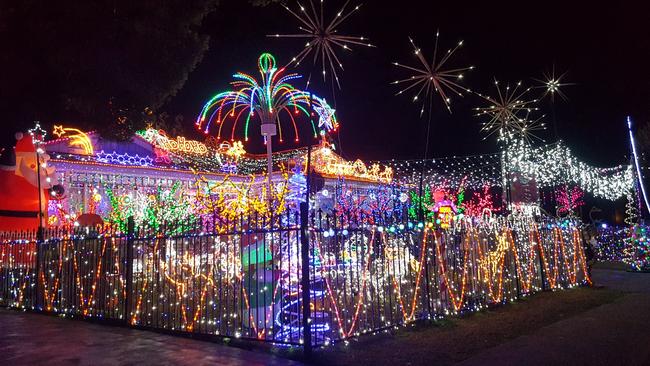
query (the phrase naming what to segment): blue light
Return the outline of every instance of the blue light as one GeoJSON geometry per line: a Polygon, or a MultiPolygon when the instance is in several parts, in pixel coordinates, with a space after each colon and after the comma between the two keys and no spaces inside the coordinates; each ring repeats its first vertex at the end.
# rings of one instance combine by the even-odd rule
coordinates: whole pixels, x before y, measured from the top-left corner
{"type": "Polygon", "coordinates": [[[99,162],[114,164],[136,166],[153,166],[153,159],[148,156],[142,156],[142,157],[137,154],[133,156],[127,153],[123,154],[119,154],[113,150],[113,153],[105,153],[102,149],[102,151],[96,154],[96,160],[99,162]]]}

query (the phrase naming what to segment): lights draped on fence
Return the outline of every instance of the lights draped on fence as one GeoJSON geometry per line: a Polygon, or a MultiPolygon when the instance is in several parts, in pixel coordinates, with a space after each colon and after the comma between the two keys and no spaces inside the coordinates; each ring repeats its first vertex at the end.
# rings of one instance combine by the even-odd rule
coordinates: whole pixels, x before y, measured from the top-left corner
{"type": "Polygon", "coordinates": [[[323,345],[413,321],[478,310],[544,289],[556,289],[575,286],[589,281],[579,228],[571,220],[535,222],[524,217],[492,219],[479,222],[468,219],[455,221],[447,231],[400,220],[380,226],[357,219],[343,223],[335,217],[313,212],[310,219],[309,263],[302,263],[297,216],[279,220],[272,230],[264,227],[263,220],[231,220],[225,233],[195,229],[180,236],[168,228],[158,235],[135,227],[126,235],[111,231],[82,230],[46,232],[42,242],[33,237],[4,236],[0,242],[0,304],[67,315],[120,320],[133,325],[196,333],[261,340],[297,346],[303,342],[301,272],[309,269],[312,343],[323,345]]]}

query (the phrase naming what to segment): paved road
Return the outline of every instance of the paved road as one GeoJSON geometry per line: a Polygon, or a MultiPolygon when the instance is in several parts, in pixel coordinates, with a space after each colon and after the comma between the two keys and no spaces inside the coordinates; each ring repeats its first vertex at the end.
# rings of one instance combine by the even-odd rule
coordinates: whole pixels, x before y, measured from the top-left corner
{"type": "Polygon", "coordinates": [[[109,326],[71,320],[36,314],[22,313],[10,310],[0,309],[0,365],[135,365],[281,365],[299,365],[295,362],[278,358],[263,352],[254,352],[212,343],[126,328],[109,326]]]}
{"type": "Polygon", "coordinates": [[[593,275],[596,284],[625,292],[624,296],[612,303],[604,305],[540,329],[529,335],[523,336],[484,351],[461,363],[465,366],[474,365],[524,365],[528,366],[541,365],[650,365],[650,273],[633,273],[618,271],[594,269],[593,275]]]}

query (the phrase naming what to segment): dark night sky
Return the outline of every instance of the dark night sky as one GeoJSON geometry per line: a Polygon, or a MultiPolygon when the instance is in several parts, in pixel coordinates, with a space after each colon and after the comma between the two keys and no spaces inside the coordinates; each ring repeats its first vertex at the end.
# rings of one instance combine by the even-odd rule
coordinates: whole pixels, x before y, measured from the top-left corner
{"type": "MultiPolygon", "coordinates": [[[[556,100],[556,115],[560,137],[589,162],[601,165],[611,165],[623,162],[628,149],[624,119],[628,113],[639,123],[650,122],[650,37],[648,13],[639,6],[620,4],[601,7],[592,2],[580,5],[567,1],[558,4],[520,2],[513,6],[484,2],[477,5],[455,2],[404,1],[402,6],[383,1],[366,1],[360,10],[340,27],[342,34],[367,36],[377,48],[354,47],[353,52],[340,51],[345,69],[341,76],[343,89],[336,91],[334,104],[331,87],[318,80],[314,90],[335,105],[342,127],[340,133],[342,150],[347,157],[361,157],[367,159],[418,158],[422,156],[427,117],[419,118],[419,106],[412,103],[409,96],[394,96],[397,88],[389,83],[405,73],[390,64],[394,61],[416,65],[407,37],[411,35],[430,58],[436,29],[440,28],[442,48],[447,49],[461,39],[465,41],[454,62],[457,66],[475,65],[477,69],[465,75],[465,86],[477,91],[493,94],[492,81],[495,77],[503,83],[521,81],[530,86],[555,64],[557,72],[569,71],[564,81],[578,84],[563,89],[570,101],[556,100]]],[[[294,33],[297,22],[278,4],[263,8],[253,8],[241,1],[225,1],[205,23],[205,30],[212,35],[211,48],[182,91],[166,106],[170,111],[194,116],[207,97],[226,88],[234,71],[256,72],[256,58],[263,51],[272,52],[281,64],[301,50],[302,42],[289,39],[265,38],[266,33],[294,33]]],[[[495,139],[483,141],[479,129],[479,122],[470,109],[483,104],[477,96],[453,99],[451,116],[438,102],[434,108],[433,122],[434,156],[441,156],[495,151],[495,139]]],[[[539,105],[551,123],[551,109],[548,100],[539,105]]],[[[343,2],[326,0],[326,8],[333,12],[343,2]]],[[[297,70],[305,74],[311,68],[308,63],[297,70]]],[[[550,129],[544,133],[548,139],[554,138],[550,129]]]]}
{"type": "MultiPolygon", "coordinates": [[[[648,12],[640,5],[610,2],[606,8],[591,2],[518,2],[513,5],[495,5],[495,1],[476,4],[454,2],[408,1],[366,1],[360,10],[339,27],[342,34],[367,36],[377,48],[354,47],[353,52],[338,51],[346,70],[340,74],[343,88],[332,93],[332,88],[316,78],[315,92],[335,105],[342,125],[340,135],[342,151],[346,157],[367,159],[416,158],[422,157],[427,118],[419,118],[419,105],[412,104],[409,95],[395,96],[397,88],[389,82],[408,75],[390,64],[394,61],[417,65],[407,38],[411,35],[430,58],[436,29],[441,29],[441,48],[448,49],[461,39],[466,42],[453,62],[456,66],[475,65],[477,69],[465,75],[465,86],[484,93],[494,93],[492,81],[495,77],[503,83],[521,81],[530,86],[555,64],[558,72],[568,71],[565,81],[578,84],[563,89],[570,101],[555,100],[559,135],[587,162],[605,166],[623,163],[628,150],[624,118],[630,113],[638,124],[650,123],[650,36],[648,12]]],[[[303,43],[297,40],[268,38],[266,34],[295,33],[298,22],[278,4],[257,8],[242,0],[223,0],[217,10],[205,20],[203,28],[211,36],[210,49],[178,95],[170,100],[160,111],[186,115],[187,130],[193,129],[192,122],[207,98],[228,88],[234,71],[257,73],[256,60],[261,52],[272,52],[281,64],[301,50],[303,43]]],[[[476,95],[453,99],[451,116],[436,99],[433,118],[433,155],[440,156],[472,154],[497,151],[494,137],[484,142],[479,131],[479,119],[473,116],[472,108],[484,104],[476,95]]],[[[327,0],[325,4],[330,16],[341,6],[342,0],[327,0]]],[[[548,101],[544,101],[539,105],[550,124],[551,112],[548,101]]],[[[7,125],[14,128],[24,122],[7,121],[7,125]]],[[[297,72],[310,72],[308,63],[297,72]]],[[[551,130],[545,136],[552,140],[551,130]]]]}

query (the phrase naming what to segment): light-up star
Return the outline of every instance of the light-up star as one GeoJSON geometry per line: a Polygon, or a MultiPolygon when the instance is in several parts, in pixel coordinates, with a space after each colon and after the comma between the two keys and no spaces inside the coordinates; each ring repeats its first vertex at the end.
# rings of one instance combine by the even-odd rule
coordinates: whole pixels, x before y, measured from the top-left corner
{"type": "Polygon", "coordinates": [[[62,125],[54,125],[54,127],[53,134],[57,136],[57,138],[61,138],[60,137],[65,134],[65,131],[62,125]]]}
{"type": "Polygon", "coordinates": [[[44,142],[47,133],[46,132],[41,126],[39,121],[35,121],[35,125],[34,128],[28,130],[28,133],[31,135],[34,142],[37,145],[43,142],[44,142]]]}
{"type": "Polygon", "coordinates": [[[319,121],[318,126],[321,130],[325,130],[329,131],[334,129],[334,125],[332,121],[333,116],[335,112],[335,109],[314,105],[313,108],[315,112],[319,115],[319,121]]]}

